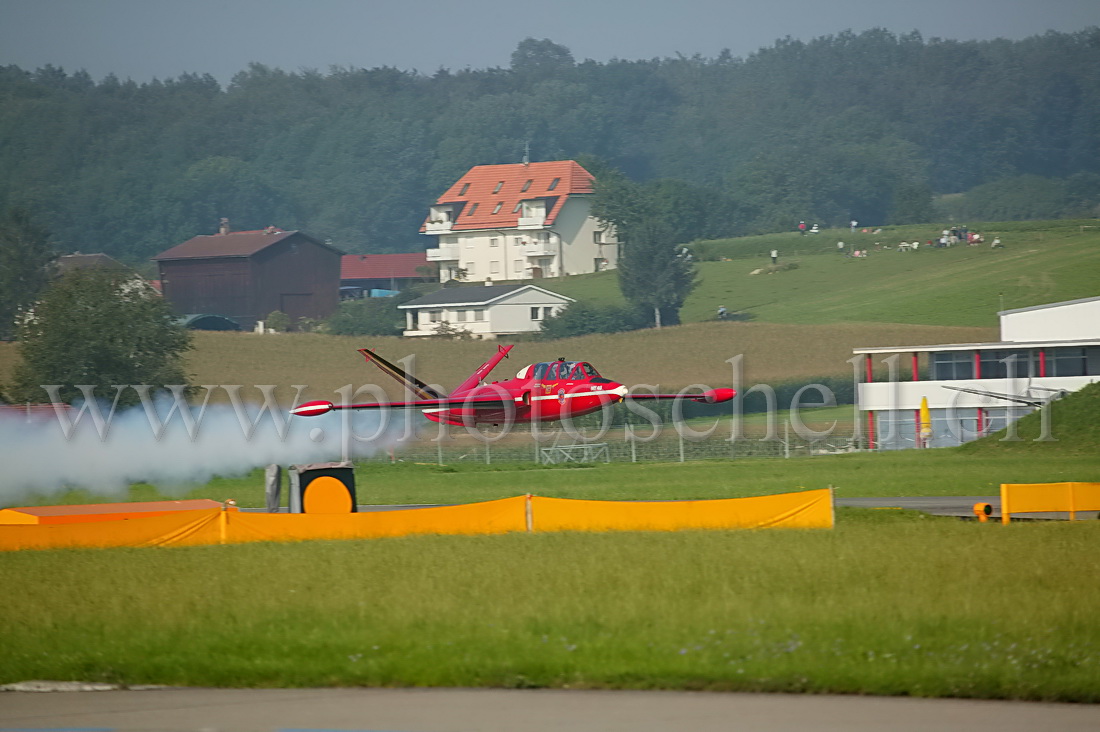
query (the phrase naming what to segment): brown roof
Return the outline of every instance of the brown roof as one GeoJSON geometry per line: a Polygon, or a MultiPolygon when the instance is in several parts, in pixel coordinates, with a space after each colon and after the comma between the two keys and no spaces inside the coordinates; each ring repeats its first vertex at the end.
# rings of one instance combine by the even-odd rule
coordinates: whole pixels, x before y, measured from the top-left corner
{"type": "Polygon", "coordinates": [[[437,199],[437,204],[458,204],[452,231],[514,227],[518,225],[519,214],[516,210],[518,202],[525,200],[545,199],[547,203],[546,225],[552,225],[569,195],[591,194],[594,177],[575,161],[552,161],[526,164],[486,165],[472,168],[437,199]]]}
{"type": "Polygon", "coordinates": [[[427,264],[426,252],[415,253],[381,254],[357,255],[343,255],[341,263],[341,280],[361,279],[414,278],[423,276],[415,269],[427,264]]]}
{"type": "Polygon", "coordinates": [[[338,251],[334,248],[298,231],[286,231],[276,230],[270,233],[265,230],[235,232],[224,234],[198,236],[165,251],[152,258],[154,261],[225,257],[249,257],[278,242],[293,236],[302,237],[316,244],[338,251]]]}
{"type": "Polygon", "coordinates": [[[58,273],[64,274],[77,269],[94,269],[98,268],[109,269],[128,269],[127,267],[108,255],[101,253],[85,254],[75,253],[58,257],[54,264],[58,273]]]}

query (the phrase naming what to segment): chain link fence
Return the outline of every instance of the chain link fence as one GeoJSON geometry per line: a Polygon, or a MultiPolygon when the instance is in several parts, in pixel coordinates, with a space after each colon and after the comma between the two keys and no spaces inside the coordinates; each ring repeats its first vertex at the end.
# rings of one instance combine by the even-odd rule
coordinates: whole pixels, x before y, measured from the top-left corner
{"type": "Polygon", "coordinates": [[[575,431],[571,434],[563,430],[549,431],[544,427],[537,432],[514,429],[506,435],[471,434],[460,427],[439,431],[439,435],[420,435],[372,458],[377,461],[430,463],[442,465],[464,463],[511,463],[522,462],[542,464],[609,462],[681,462],[718,459],[807,457],[847,453],[866,449],[865,441],[857,434],[801,435],[788,427],[774,430],[743,430],[736,437],[728,430],[717,429],[705,436],[667,427],[659,432],[633,432],[628,428],[609,430],[602,434],[594,430],[575,431]]]}

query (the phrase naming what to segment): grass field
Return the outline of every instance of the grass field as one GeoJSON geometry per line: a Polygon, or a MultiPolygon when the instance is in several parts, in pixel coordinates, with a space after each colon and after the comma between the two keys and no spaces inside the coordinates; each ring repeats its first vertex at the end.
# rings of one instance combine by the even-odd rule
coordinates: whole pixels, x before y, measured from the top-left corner
{"type": "MultiPolygon", "coordinates": [[[[681,315],[685,323],[712,320],[718,305],[750,315],[755,322],[805,324],[858,323],[863,322],[965,326],[997,326],[997,311],[1098,295],[1100,291],[1100,226],[1094,221],[1014,222],[975,225],[972,229],[986,232],[988,241],[999,234],[1006,248],[956,246],[945,249],[922,248],[908,254],[896,251],[898,242],[938,238],[939,232],[928,226],[889,227],[879,235],[828,229],[815,236],[787,233],[693,244],[693,248],[708,260],[699,263],[700,284],[687,300],[681,315]],[[754,275],[750,273],[770,266],[769,251],[774,248],[780,252],[780,263],[797,262],[798,268],[754,275]],[[836,241],[845,241],[847,250],[870,249],[868,258],[852,259],[837,254],[836,241]],[[875,241],[892,248],[875,250],[875,241]]],[[[613,272],[546,282],[548,287],[572,297],[605,302],[622,302],[613,272]]]]}

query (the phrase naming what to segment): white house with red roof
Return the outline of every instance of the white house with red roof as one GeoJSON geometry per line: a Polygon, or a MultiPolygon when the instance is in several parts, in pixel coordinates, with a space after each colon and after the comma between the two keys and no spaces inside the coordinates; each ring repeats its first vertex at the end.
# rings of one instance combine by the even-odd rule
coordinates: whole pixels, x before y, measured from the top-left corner
{"type": "Polygon", "coordinates": [[[575,161],[546,162],[474,166],[456,182],[432,205],[420,233],[437,237],[438,247],[427,249],[427,260],[439,264],[441,282],[464,274],[468,280],[509,281],[590,273],[616,267],[619,245],[614,233],[590,215],[593,176],[575,161]]]}

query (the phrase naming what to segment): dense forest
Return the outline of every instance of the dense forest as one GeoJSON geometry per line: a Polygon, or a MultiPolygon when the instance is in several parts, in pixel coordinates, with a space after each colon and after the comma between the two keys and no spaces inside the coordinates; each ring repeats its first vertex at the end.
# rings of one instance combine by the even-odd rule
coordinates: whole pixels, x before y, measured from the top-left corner
{"type": "Polygon", "coordinates": [[[822,37],[807,43],[784,39],[747,57],[684,57],[642,60],[576,61],[568,49],[549,40],[526,39],[517,46],[509,68],[441,70],[431,75],[392,68],[285,71],[255,64],[237,74],[224,89],[209,75],[192,74],[142,84],[48,67],[30,71],[11,66],[0,68],[0,207],[27,206],[52,231],[62,251],[102,251],[135,264],[196,234],[213,233],[223,216],[238,230],[274,225],[300,229],[350,252],[413,251],[429,244],[417,231],[430,202],[471,165],[520,162],[528,144],[531,160],[577,159],[594,170],[618,170],[637,183],[672,189],[695,205],[668,211],[676,237],[684,240],[788,229],[805,219],[831,226],[854,219],[869,225],[937,220],[933,200],[950,193],[954,212],[976,219],[1096,215],[1100,194],[1100,28],[1077,33],[1051,33],[1018,41],[957,42],[878,30],[822,37]]]}

